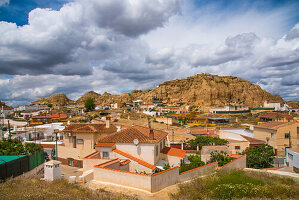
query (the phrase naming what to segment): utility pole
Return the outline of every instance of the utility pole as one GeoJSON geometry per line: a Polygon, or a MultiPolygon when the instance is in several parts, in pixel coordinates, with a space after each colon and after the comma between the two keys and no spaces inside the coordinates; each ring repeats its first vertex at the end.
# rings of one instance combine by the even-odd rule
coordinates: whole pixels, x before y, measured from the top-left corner
{"type": "Polygon", "coordinates": [[[291,134],[289,130],[289,148],[293,147],[292,146],[291,139],[291,134]]]}
{"type": "Polygon", "coordinates": [[[58,129],[54,129],[54,131],[56,138],[56,153],[55,151],[56,154],[55,159],[58,160],[58,153],[57,140],[57,135],[59,130],[58,129]]]}
{"type": "Polygon", "coordinates": [[[9,139],[11,139],[10,124],[9,119],[8,121],[8,125],[9,135],[9,139]]]}

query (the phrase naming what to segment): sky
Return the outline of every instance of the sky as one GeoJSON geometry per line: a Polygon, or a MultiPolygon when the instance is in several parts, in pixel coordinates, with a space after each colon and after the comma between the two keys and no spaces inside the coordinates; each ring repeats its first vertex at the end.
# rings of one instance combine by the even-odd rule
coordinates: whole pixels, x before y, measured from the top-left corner
{"type": "Polygon", "coordinates": [[[260,85],[264,89],[273,94],[279,94],[287,101],[299,101],[299,1],[249,0],[213,0],[59,0],[0,0],[0,100],[14,106],[27,104],[41,97],[47,97],[54,93],[63,92],[70,98],[75,100],[83,94],[92,90],[101,94],[107,92],[114,94],[118,94],[132,90],[154,88],[164,81],[193,76],[199,73],[236,76],[260,85]]]}

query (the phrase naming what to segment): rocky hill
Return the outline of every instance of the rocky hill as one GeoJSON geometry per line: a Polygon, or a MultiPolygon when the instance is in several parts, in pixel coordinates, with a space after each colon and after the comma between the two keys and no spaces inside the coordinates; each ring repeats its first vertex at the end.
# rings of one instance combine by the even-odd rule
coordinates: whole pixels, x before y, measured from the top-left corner
{"type": "Polygon", "coordinates": [[[31,103],[44,105],[51,104],[55,107],[56,106],[64,106],[66,105],[75,103],[75,101],[71,100],[63,93],[56,93],[52,95],[48,98],[42,98],[35,100],[37,101],[35,101],[31,103]]]}
{"type": "Polygon", "coordinates": [[[205,74],[198,74],[198,75],[186,78],[187,79],[178,79],[170,81],[167,81],[161,84],[156,88],[152,90],[147,90],[143,91],[139,90],[134,90],[129,93],[124,93],[120,95],[112,95],[108,93],[101,95],[94,92],[88,92],[78,99],[77,103],[83,104],[85,98],[89,96],[92,97],[97,105],[105,105],[116,102],[119,103],[131,102],[135,100],[140,99],[146,103],[150,103],[155,100],[166,103],[179,102],[184,102],[190,105],[209,107],[221,107],[227,105],[246,105],[252,107],[256,107],[263,106],[264,101],[284,103],[284,100],[278,95],[273,95],[263,89],[258,85],[253,84],[250,82],[237,77],[227,76],[221,76],[205,74]]]}
{"type": "MultiPolygon", "coordinates": [[[[252,107],[258,107],[263,106],[264,101],[284,103],[284,100],[278,95],[273,95],[263,89],[258,85],[253,84],[250,82],[237,77],[227,76],[221,76],[205,74],[197,74],[197,75],[183,79],[178,79],[162,83],[154,89],[150,90],[134,90],[129,93],[125,93],[118,95],[110,94],[106,92],[102,95],[95,92],[91,91],[81,96],[76,102],[78,105],[83,105],[87,98],[93,98],[96,105],[102,106],[111,104],[112,103],[119,103],[132,102],[135,100],[141,99],[145,103],[151,103],[154,101],[158,101],[166,103],[170,103],[183,102],[192,105],[206,107],[220,107],[228,105],[246,105],[252,107]]],[[[35,103],[46,104],[50,103],[54,106],[60,106],[69,104],[74,102],[66,97],[66,95],[62,93],[58,93],[46,98],[42,98],[35,101],[35,103]]]]}
{"type": "Polygon", "coordinates": [[[6,105],[5,102],[0,101],[0,109],[2,109],[2,105],[4,109],[7,108],[8,108],[12,109],[13,107],[6,105]]]}

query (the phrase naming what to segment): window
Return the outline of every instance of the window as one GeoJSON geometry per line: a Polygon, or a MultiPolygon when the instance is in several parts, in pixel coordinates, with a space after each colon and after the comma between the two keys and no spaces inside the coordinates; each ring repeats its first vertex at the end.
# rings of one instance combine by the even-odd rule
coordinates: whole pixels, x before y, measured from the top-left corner
{"type": "Polygon", "coordinates": [[[165,139],[163,139],[163,147],[165,147],[165,139]]]}
{"type": "Polygon", "coordinates": [[[155,149],[156,152],[156,156],[158,156],[158,144],[155,149]]]}
{"type": "Polygon", "coordinates": [[[162,151],[162,141],[160,144],[160,151],[162,151]]]}
{"type": "Polygon", "coordinates": [[[293,160],[293,155],[289,153],[288,154],[289,159],[293,160]]]}
{"type": "Polygon", "coordinates": [[[291,138],[290,137],[290,133],[285,133],[285,139],[291,138]]]}
{"type": "Polygon", "coordinates": [[[271,138],[274,138],[274,135],[276,134],[272,133],[271,134],[271,138]]]}
{"type": "Polygon", "coordinates": [[[83,144],[84,142],[84,140],[82,139],[77,139],[77,144],[83,144]]]}
{"type": "Polygon", "coordinates": [[[240,149],[240,146],[235,146],[235,149],[238,150],[240,149]]]}
{"type": "Polygon", "coordinates": [[[103,152],[103,156],[102,154],[103,158],[109,158],[109,152],[103,152]]]}

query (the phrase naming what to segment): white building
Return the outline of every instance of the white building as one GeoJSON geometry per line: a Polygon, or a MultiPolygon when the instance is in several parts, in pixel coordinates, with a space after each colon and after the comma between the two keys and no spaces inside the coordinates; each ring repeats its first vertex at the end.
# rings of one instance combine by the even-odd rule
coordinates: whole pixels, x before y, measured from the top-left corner
{"type": "Polygon", "coordinates": [[[286,151],[286,161],[288,165],[288,166],[293,168],[294,172],[299,173],[299,147],[295,148],[287,148],[286,151]]]}
{"type": "MultiPolygon", "coordinates": [[[[125,159],[130,160],[127,171],[134,172],[139,172],[144,173],[151,174],[157,170],[165,167],[165,164],[169,164],[171,166],[180,166],[181,162],[186,161],[186,154],[184,150],[171,148],[166,146],[166,142],[168,133],[162,131],[156,130],[141,126],[133,126],[128,128],[112,134],[103,138],[99,139],[95,147],[98,153],[97,155],[98,163],[102,163],[102,160],[107,161],[107,159],[113,160],[114,159],[125,159]]],[[[87,168],[84,164],[86,160],[83,160],[83,168],[87,168]]]]}
{"type": "Polygon", "coordinates": [[[56,160],[52,160],[50,161],[45,163],[44,166],[44,179],[49,181],[53,181],[56,180],[61,179],[61,162],[56,160]]]}

